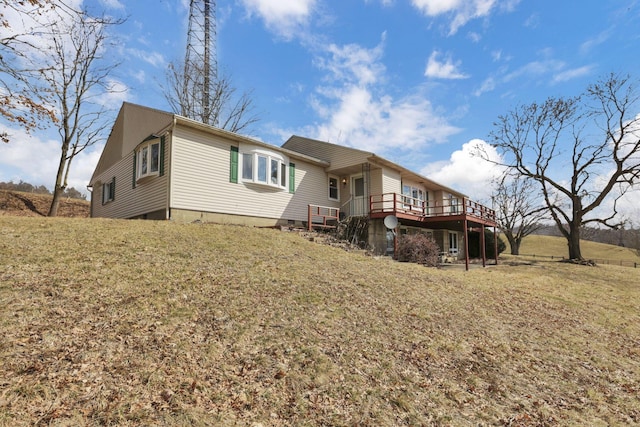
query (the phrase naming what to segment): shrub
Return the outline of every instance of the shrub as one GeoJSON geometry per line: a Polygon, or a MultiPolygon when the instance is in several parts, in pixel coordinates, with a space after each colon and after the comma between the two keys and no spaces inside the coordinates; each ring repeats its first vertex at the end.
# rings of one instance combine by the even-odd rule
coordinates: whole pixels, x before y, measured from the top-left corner
{"type": "Polygon", "coordinates": [[[437,265],[438,261],[438,256],[440,249],[436,242],[429,236],[425,234],[410,234],[398,236],[398,244],[396,256],[396,260],[403,262],[412,262],[432,267],[437,265]]]}

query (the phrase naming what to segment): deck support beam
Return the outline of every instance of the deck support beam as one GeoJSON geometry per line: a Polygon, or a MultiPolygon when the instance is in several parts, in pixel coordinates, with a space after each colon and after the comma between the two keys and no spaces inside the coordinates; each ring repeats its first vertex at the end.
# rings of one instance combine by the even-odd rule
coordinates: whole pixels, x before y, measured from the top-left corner
{"type": "Polygon", "coordinates": [[[481,249],[482,263],[483,267],[486,267],[486,252],[485,231],[485,226],[486,225],[482,224],[481,229],[481,235],[480,239],[481,243],[481,249]]]}
{"type": "Polygon", "coordinates": [[[467,272],[469,269],[469,248],[468,235],[469,237],[468,223],[467,219],[464,219],[463,222],[464,233],[465,251],[465,266],[467,272]]]}

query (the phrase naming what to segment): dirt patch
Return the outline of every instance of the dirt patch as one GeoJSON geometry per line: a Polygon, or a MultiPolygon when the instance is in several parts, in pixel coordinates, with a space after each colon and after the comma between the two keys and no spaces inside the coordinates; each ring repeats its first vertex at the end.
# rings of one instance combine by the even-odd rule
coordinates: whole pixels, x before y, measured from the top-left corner
{"type": "MultiPolygon", "coordinates": [[[[52,199],[52,195],[19,192],[10,190],[0,190],[0,215],[38,217],[47,215],[52,199]]],[[[71,217],[86,218],[90,216],[90,202],[86,200],[66,198],[62,198],[58,212],[58,216],[63,217],[71,217]]]]}

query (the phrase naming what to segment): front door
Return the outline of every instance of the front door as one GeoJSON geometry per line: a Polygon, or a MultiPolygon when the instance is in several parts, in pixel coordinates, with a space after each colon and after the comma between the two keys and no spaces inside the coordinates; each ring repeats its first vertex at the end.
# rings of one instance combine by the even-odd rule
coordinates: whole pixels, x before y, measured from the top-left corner
{"type": "Polygon", "coordinates": [[[368,201],[366,200],[365,189],[365,184],[364,177],[360,175],[361,176],[353,176],[351,179],[351,190],[352,198],[351,215],[358,216],[362,216],[368,214],[368,201]]]}

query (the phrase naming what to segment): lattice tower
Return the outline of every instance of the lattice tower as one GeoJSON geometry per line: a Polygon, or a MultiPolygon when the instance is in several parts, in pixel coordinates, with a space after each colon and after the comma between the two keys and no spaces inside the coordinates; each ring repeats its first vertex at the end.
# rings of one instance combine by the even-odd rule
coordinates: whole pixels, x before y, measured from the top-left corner
{"type": "Polygon", "coordinates": [[[190,5],[187,42],[184,66],[184,84],[185,98],[191,100],[194,106],[188,107],[183,105],[182,115],[190,116],[189,112],[196,112],[197,117],[190,117],[208,124],[215,124],[215,117],[212,118],[212,95],[215,91],[215,86],[217,82],[217,55],[216,0],[191,0],[190,5]]]}

